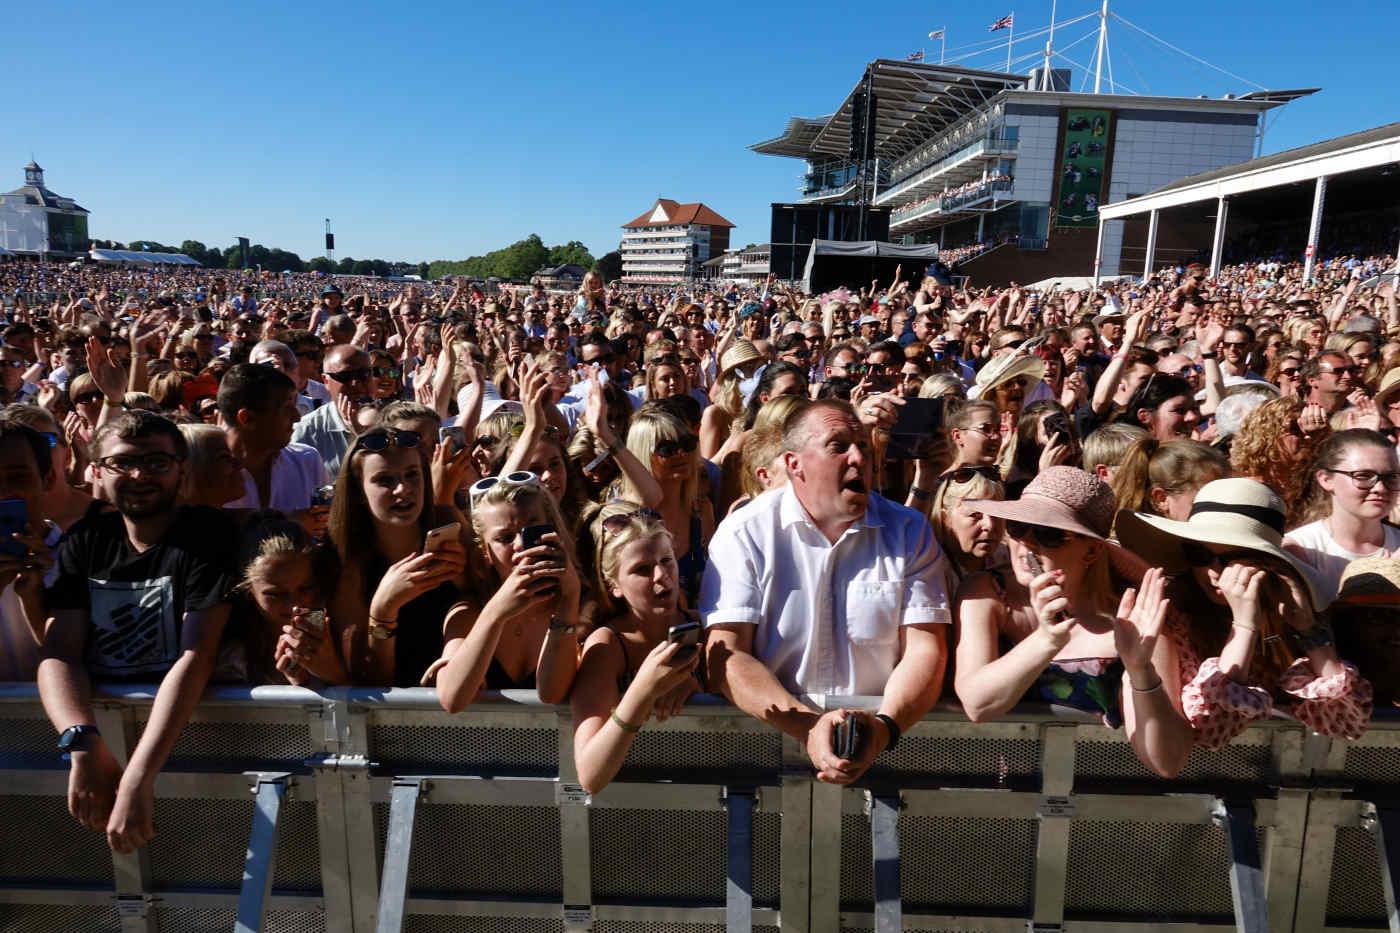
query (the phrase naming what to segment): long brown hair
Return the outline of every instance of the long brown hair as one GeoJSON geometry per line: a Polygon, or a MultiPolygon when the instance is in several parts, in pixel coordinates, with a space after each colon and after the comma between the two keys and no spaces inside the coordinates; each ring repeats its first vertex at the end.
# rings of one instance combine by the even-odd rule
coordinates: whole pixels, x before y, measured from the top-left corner
{"type": "MultiPolygon", "coordinates": [[[[383,428],[373,428],[358,436],[344,458],[337,479],[328,522],[327,538],[342,566],[352,565],[363,571],[379,554],[377,548],[378,537],[364,490],[363,461],[367,454],[379,452],[370,450],[363,445],[369,437],[387,437],[391,432],[383,428]]],[[[436,518],[430,467],[425,446],[421,444],[411,450],[416,452],[420,464],[423,487],[422,504],[418,518],[419,529],[424,535],[433,528],[436,518]]]]}

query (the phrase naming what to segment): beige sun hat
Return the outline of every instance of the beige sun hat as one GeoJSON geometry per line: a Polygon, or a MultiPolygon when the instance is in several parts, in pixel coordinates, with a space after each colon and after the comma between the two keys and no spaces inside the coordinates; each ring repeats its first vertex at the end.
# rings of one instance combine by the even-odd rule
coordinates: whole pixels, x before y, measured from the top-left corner
{"type": "Polygon", "coordinates": [[[733,341],[721,356],[717,380],[737,367],[753,362],[766,362],[766,358],[757,349],[752,342],[746,339],[740,338],[733,341]]]}
{"type": "Polygon", "coordinates": [[[1119,511],[1116,528],[1120,544],[1153,565],[1160,565],[1170,572],[1187,569],[1190,565],[1183,551],[1183,542],[1194,542],[1236,550],[1247,550],[1283,562],[1306,584],[1315,611],[1325,608],[1330,600],[1324,596],[1325,589],[1313,569],[1283,549],[1286,510],[1282,499],[1265,484],[1248,478],[1225,478],[1206,483],[1198,492],[1188,520],[1184,522],[1127,510],[1119,511]]]}
{"type": "Polygon", "coordinates": [[[979,388],[979,396],[985,398],[999,385],[1022,376],[1028,376],[1033,384],[1043,379],[1045,371],[1045,361],[1037,354],[1023,354],[1018,352],[999,355],[992,358],[977,374],[975,383],[979,388]]]}
{"type": "Polygon", "coordinates": [[[1396,367],[1389,370],[1384,374],[1374,398],[1376,407],[1383,410],[1393,401],[1395,396],[1400,393],[1400,367],[1396,367]]]}
{"type": "Polygon", "coordinates": [[[1347,564],[1340,581],[1337,602],[1350,605],[1374,605],[1400,608],[1400,558],[1373,555],[1354,560],[1347,564]]]}

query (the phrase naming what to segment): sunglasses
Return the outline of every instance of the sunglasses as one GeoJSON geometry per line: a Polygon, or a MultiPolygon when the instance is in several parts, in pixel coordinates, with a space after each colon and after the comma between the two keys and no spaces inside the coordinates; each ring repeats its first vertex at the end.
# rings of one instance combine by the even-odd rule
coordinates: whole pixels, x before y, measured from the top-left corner
{"type": "Polygon", "coordinates": [[[539,477],[532,472],[521,470],[501,476],[486,477],[473,484],[469,490],[469,499],[474,507],[479,498],[497,485],[514,486],[539,486],[539,477]]]}
{"type": "Polygon", "coordinates": [[[73,399],[74,403],[83,405],[95,403],[103,398],[102,392],[89,392],[78,396],[73,399]]]}
{"type": "Polygon", "coordinates": [[[1350,375],[1354,377],[1360,373],[1360,368],[1356,366],[1352,365],[1351,366],[1333,367],[1329,367],[1324,369],[1320,367],[1320,371],[1325,373],[1329,372],[1339,376],[1344,375],[1350,375]]]}
{"type": "Polygon", "coordinates": [[[1055,550],[1064,546],[1070,537],[1070,533],[1065,530],[1008,519],[1006,523],[1006,531],[1009,536],[1018,541],[1023,541],[1029,536],[1033,536],[1036,543],[1046,550],[1055,550]]]}
{"type": "Polygon", "coordinates": [[[362,436],[359,441],[362,448],[372,452],[382,451],[393,445],[406,449],[417,448],[421,442],[421,436],[419,432],[404,430],[393,430],[391,431],[373,431],[362,436]]]}
{"type": "Polygon", "coordinates": [[[27,365],[23,360],[0,360],[0,366],[11,368],[25,368],[27,365]]]}
{"type": "Polygon", "coordinates": [[[1203,372],[1203,368],[1201,366],[1192,364],[1192,365],[1183,366],[1178,372],[1179,375],[1183,377],[1187,377],[1194,373],[1199,374],[1203,372]]]}
{"type": "Polygon", "coordinates": [[[365,381],[370,379],[372,375],[372,370],[369,366],[364,368],[349,369],[336,372],[327,372],[326,375],[334,379],[341,384],[347,384],[359,381],[365,381]]]}
{"type": "Polygon", "coordinates": [[[484,434],[476,437],[474,441],[474,446],[483,447],[491,447],[495,445],[498,439],[493,436],[484,434]]]}
{"type": "Polygon", "coordinates": [[[1300,367],[1292,367],[1294,368],[1280,369],[1277,374],[1281,377],[1296,377],[1300,367]]]}
{"type": "Polygon", "coordinates": [[[1232,550],[1221,552],[1215,552],[1208,547],[1197,542],[1182,540],[1181,545],[1183,558],[1190,565],[1196,567],[1209,567],[1217,564],[1224,565],[1240,560],[1253,559],[1258,559],[1260,555],[1248,550],[1232,550]]]}
{"type": "Polygon", "coordinates": [[[627,528],[637,518],[659,521],[663,518],[658,511],[648,508],[641,508],[629,513],[612,515],[602,520],[601,527],[605,533],[616,534],[627,528]]]}
{"type": "Polygon", "coordinates": [[[654,450],[655,455],[664,459],[668,459],[677,455],[682,452],[689,454],[695,451],[698,446],[698,437],[693,434],[687,434],[676,440],[663,440],[658,442],[654,450]]]}
{"type": "MultiPolygon", "coordinates": [[[[525,426],[522,422],[512,426],[510,430],[510,435],[514,438],[522,437],[525,430],[525,426]]],[[[555,437],[559,435],[559,430],[557,426],[553,425],[545,425],[543,429],[545,436],[555,437]]]]}
{"type": "Polygon", "coordinates": [[[999,469],[994,465],[987,466],[963,467],[942,474],[938,479],[939,484],[950,481],[959,484],[969,483],[975,476],[984,476],[996,482],[1001,482],[1002,478],[999,469]]]}
{"type": "Polygon", "coordinates": [[[218,409],[216,401],[200,405],[196,410],[197,414],[202,417],[206,417],[215,414],[218,409]]]}
{"type": "Polygon", "coordinates": [[[371,372],[375,378],[390,378],[397,379],[400,375],[400,369],[392,367],[384,367],[380,366],[371,368],[371,372]]]}
{"type": "Polygon", "coordinates": [[[1246,341],[1221,341],[1221,347],[1245,349],[1251,344],[1246,341]]]}

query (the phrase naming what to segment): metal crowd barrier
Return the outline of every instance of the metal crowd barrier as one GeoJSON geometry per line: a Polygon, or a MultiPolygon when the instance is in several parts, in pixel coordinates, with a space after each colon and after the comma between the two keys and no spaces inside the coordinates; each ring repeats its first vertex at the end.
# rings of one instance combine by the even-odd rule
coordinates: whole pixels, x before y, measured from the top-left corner
{"type": "MultiPolygon", "coordinates": [[[[156,838],[136,855],[113,855],[100,835],[79,828],[66,811],[67,772],[32,684],[0,685],[0,816],[6,829],[0,852],[0,931],[176,931],[559,933],[741,933],[927,930],[1030,931],[1334,931],[1400,928],[1395,902],[1400,840],[1400,720],[1383,718],[1358,742],[1330,741],[1282,718],[1256,725],[1218,754],[1196,750],[1180,778],[1162,781],[1141,767],[1122,735],[1076,712],[1025,706],[998,723],[972,725],[953,707],[938,707],[851,789],[816,783],[798,744],[714,698],[698,697],[679,717],[644,728],[616,781],[592,797],[575,782],[568,710],[540,705],[529,692],[493,695],[459,715],[444,714],[428,690],[215,689],[203,700],[157,783],[156,838]]],[[[129,687],[98,692],[98,725],[120,760],[140,735],[154,688],[129,687]]]]}

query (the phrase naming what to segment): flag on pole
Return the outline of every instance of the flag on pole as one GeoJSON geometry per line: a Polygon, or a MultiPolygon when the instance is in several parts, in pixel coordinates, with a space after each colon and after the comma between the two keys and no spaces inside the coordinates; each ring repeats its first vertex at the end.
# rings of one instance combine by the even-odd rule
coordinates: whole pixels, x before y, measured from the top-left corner
{"type": "Polygon", "coordinates": [[[906,61],[911,62],[922,62],[924,58],[924,51],[922,50],[911,53],[906,57],[906,61]]]}
{"type": "Polygon", "coordinates": [[[1013,27],[1014,14],[1010,14],[1000,19],[989,27],[989,31],[997,31],[1002,29],[1011,28],[1013,27]]]}
{"type": "Polygon", "coordinates": [[[945,29],[942,28],[931,31],[928,35],[928,39],[942,39],[945,35],[945,29]]]}

